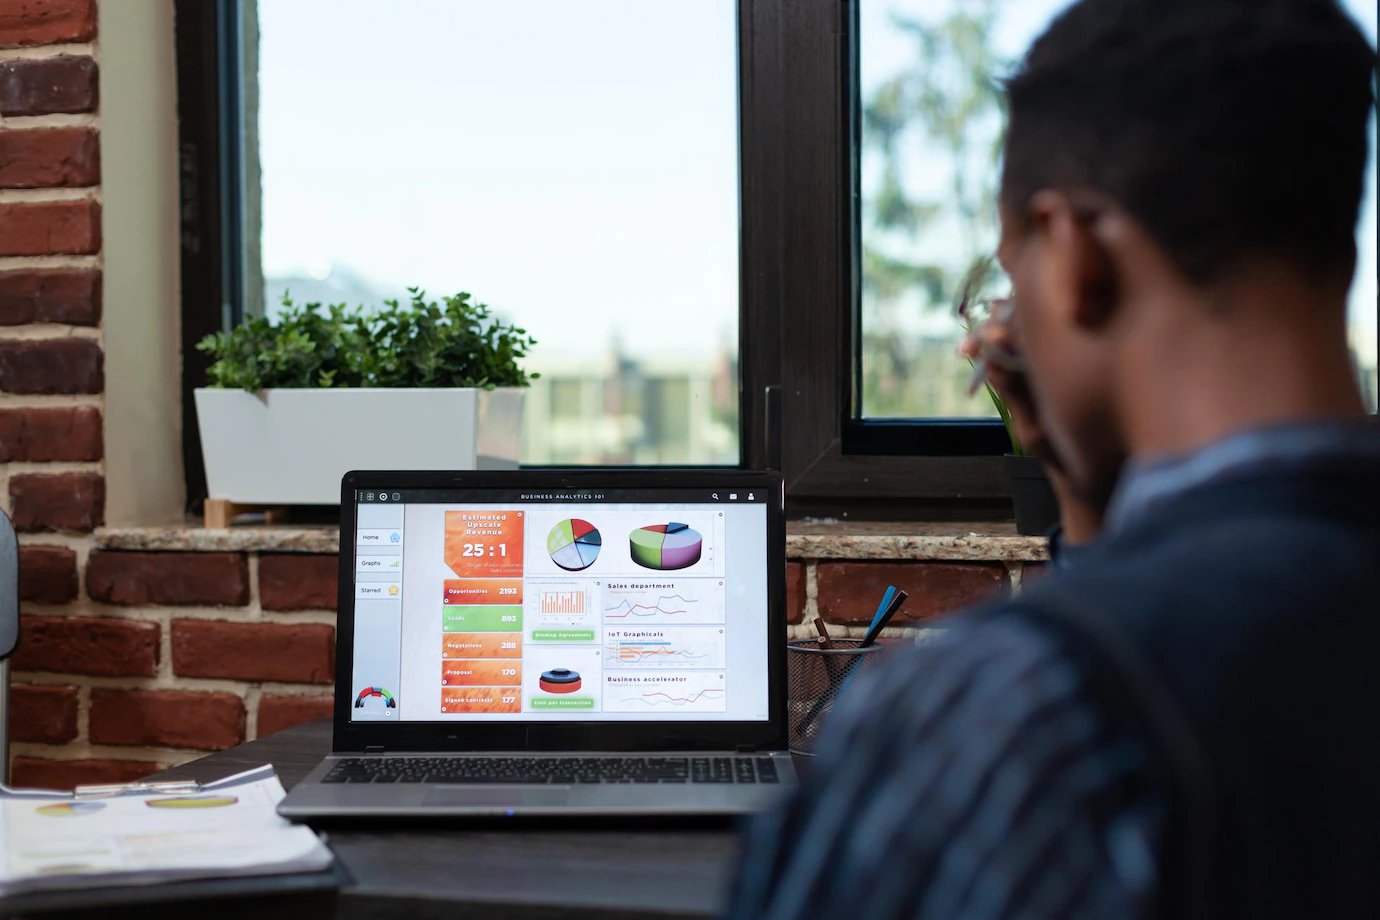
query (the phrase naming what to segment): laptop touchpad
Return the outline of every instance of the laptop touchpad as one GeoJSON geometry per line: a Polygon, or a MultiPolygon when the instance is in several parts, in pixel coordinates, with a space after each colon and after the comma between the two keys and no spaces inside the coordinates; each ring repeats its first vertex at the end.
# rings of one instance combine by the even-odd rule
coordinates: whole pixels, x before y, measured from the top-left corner
{"type": "Polygon", "coordinates": [[[570,787],[526,788],[507,786],[442,786],[434,789],[425,796],[424,805],[492,808],[547,807],[562,805],[567,801],[570,787]]]}

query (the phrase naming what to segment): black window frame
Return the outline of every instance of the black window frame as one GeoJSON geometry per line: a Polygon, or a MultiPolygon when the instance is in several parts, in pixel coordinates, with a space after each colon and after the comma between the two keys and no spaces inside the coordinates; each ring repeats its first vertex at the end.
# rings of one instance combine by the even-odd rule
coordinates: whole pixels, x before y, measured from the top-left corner
{"type": "MultiPolygon", "coordinates": [[[[738,0],[740,193],[740,466],[752,469],[781,469],[786,479],[790,517],[821,516],[857,519],[1008,519],[1011,501],[1001,458],[1007,441],[999,423],[985,420],[860,420],[854,412],[859,395],[855,353],[859,298],[857,32],[858,0],[738,0]]],[[[205,383],[208,363],[195,342],[242,319],[243,261],[243,123],[235,108],[242,94],[242,0],[175,0],[180,132],[182,247],[183,441],[189,510],[196,511],[207,494],[192,391],[205,383]]]]}
{"type": "Polygon", "coordinates": [[[1009,449],[1001,423],[982,420],[861,420],[854,416],[859,397],[856,359],[861,285],[858,170],[860,131],[858,88],[857,0],[743,0],[741,38],[744,241],[742,363],[744,453],[748,465],[778,464],[785,475],[791,514],[862,519],[1004,519],[1010,517],[1010,495],[1001,454],[1009,449]]]}

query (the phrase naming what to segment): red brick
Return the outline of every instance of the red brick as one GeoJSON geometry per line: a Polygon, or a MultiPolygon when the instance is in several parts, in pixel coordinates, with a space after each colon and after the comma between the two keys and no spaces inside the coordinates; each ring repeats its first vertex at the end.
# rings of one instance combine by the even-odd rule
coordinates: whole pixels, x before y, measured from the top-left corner
{"type": "Polygon", "coordinates": [[[820,563],[817,568],[818,591],[817,602],[820,613],[827,622],[854,625],[869,624],[887,585],[894,585],[908,593],[909,598],[893,619],[894,624],[924,620],[963,608],[987,598],[1006,586],[1005,566],[988,564],[919,563],[820,563]]]}
{"type": "Polygon", "coordinates": [[[152,762],[129,760],[80,760],[64,761],[17,755],[11,765],[11,785],[21,787],[69,790],[78,785],[106,784],[135,781],[159,771],[161,766],[152,762]]]}
{"type": "Polygon", "coordinates": [[[261,604],[264,610],[336,610],[338,602],[338,555],[313,555],[272,554],[259,557],[259,584],[261,604]]]}
{"type": "Polygon", "coordinates": [[[95,111],[98,104],[99,67],[91,57],[64,55],[55,57],[32,59],[18,59],[0,62],[0,114],[9,117],[64,113],[86,113],[95,111]]]}
{"type": "Polygon", "coordinates": [[[206,693],[183,691],[97,689],[92,689],[89,732],[92,743],[100,744],[162,746],[203,750],[218,750],[234,746],[244,740],[245,714],[242,702],[237,696],[226,692],[206,693]]]}
{"type": "Polygon", "coordinates": [[[236,623],[200,620],[175,620],[172,625],[172,651],[173,669],[178,676],[327,684],[333,680],[335,643],[333,626],[321,624],[288,625],[261,623],[236,623]]]}
{"type": "Polygon", "coordinates": [[[257,737],[261,738],[306,722],[332,718],[334,704],[332,698],[318,697],[265,696],[260,699],[258,711],[257,737]]]}
{"type": "Polygon", "coordinates": [[[57,323],[85,326],[97,326],[101,318],[102,275],[98,270],[57,269],[0,272],[0,325],[19,325],[31,323],[57,323]]]}
{"type": "Polygon", "coordinates": [[[247,560],[243,555],[235,553],[157,552],[131,552],[94,550],[89,554],[86,571],[87,592],[93,599],[105,603],[124,606],[162,605],[173,606],[243,606],[248,603],[249,593],[247,560]]]}
{"type": "Polygon", "coordinates": [[[46,686],[14,685],[11,689],[10,716],[11,740],[61,744],[72,741],[77,736],[78,691],[75,686],[46,686]]]}
{"type": "Polygon", "coordinates": [[[95,129],[84,127],[65,127],[61,128],[24,130],[15,129],[0,131],[0,188],[88,187],[100,183],[99,139],[95,129]]]}
{"type": "Polygon", "coordinates": [[[102,416],[96,407],[80,407],[47,409],[33,408],[0,410],[0,462],[24,461],[39,462],[64,461],[97,461],[103,457],[102,416]]]}
{"type": "Polygon", "coordinates": [[[16,531],[23,533],[58,531],[89,532],[102,523],[104,504],[104,478],[96,473],[36,474],[13,476],[10,481],[11,518],[16,531]]]}
{"type": "Polygon", "coordinates": [[[1024,563],[1022,567],[1021,580],[1022,586],[1032,585],[1048,575],[1050,571],[1050,567],[1045,563],[1024,563]]]}
{"type": "Polygon", "coordinates": [[[154,676],[159,654],[160,627],[157,623],[113,618],[25,616],[21,618],[20,642],[13,659],[14,667],[21,671],[43,671],[101,676],[154,676]]]}
{"type": "Polygon", "coordinates": [[[5,0],[0,6],[0,47],[10,47],[62,43],[88,42],[96,36],[95,0],[5,0]]]}
{"type": "Polygon", "coordinates": [[[101,249],[100,205],[91,199],[72,200],[0,204],[0,256],[30,256],[64,254],[97,254],[101,249]]]}
{"type": "Polygon", "coordinates": [[[25,545],[19,547],[19,595],[21,600],[45,604],[63,604],[75,599],[78,593],[77,559],[75,551],[66,547],[39,545],[25,545]]]}
{"type": "Polygon", "coordinates": [[[0,340],[0,390],[18,394],[97,394],[102,392],[104,384],[102,351],[97,341],[81,338],[0,340]]]}
{"type": "Polygon", "coordinates": [[[796,624],[802,623],[806,604],[806,566],[801,563],[787,563],[786,584],[786,597],[787,623],[796,624]]]}

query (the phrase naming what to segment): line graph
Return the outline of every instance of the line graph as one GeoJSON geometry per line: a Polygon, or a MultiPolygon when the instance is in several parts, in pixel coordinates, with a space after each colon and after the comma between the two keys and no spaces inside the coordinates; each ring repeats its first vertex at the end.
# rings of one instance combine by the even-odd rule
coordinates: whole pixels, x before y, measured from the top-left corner
{"type": "Polygon", "coordinates": [[[698,604],[698,600],[685,598],[678,594],[659,596],[654,604],[635,604],[625,598],[614,606],[605,608],[605,619],[609,620],[636,617],[677,616],[683,614],[694,614],[690,609],[698,604]]]}
{"type": "Polygon", "coordinates": [[[617,712],[726,712],[725,674],[721,671],[681,673],[672,672],[604,675],[604,710],[617,712]]]}
{"type": "Polygon", "coordinates": [[[634,626],[668,624],[720,624],[725,622],[724,589],[722,578],[683,578],[651,581],[643,579],[611,580],[605,584],[601,609],[604,622],[609,625],[634,626]]]}
{"type": "Polygon", "coordinates": [[[644,693],[637,697],[625,698],[625,702],[641,702],[651,705],[687,705],[692,706],[701,700],[713,698],[714,695],[722,695],[724,690],[717,688],[705,688],[688,697],[676,697],[663,691],[644,693]]]}
{"type": "Polygon", "coordinates": [[[604,660],[607,668],[723,668],[726,650],[724,629],[715,627],[672,627],[649,629],[606,629],[604,648],[604,660]]]}

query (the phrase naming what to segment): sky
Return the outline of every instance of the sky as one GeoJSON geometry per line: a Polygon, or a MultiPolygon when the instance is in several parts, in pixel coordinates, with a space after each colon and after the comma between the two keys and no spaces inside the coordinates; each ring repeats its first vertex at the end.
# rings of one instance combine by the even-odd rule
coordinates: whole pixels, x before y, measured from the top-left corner
{"type": "Polygon", "coordinates": [[[413,283],[435,294],[469,291],[533,333],[549,349],[602,355],[616,326],[630,352],[715,352],[723,340],[736,349],[738,285],[738,189],[736,19],[734,0],[394,0],[386,14],[376,0],[260,0],[260,124],[264,206],[263,261],[266,275],[320,274],[341,265],[399,296],[413,283]]]}
{"type": "MultiPolygon", "coordinates": [[[[736,17],[734,0],[399,0],[384,15],[377,0],[260,0],[260,128],[264,202],[263,261],[266,275],[322,275],[345,266],[386,291],[417,284],[437,295],[465,289],[527,328],[549,349],[566,355],[603,354],[615,328],[631,354],[712,355],[722,343],[736,348],[738,293],[736,17]]],[[[864,84],[905,67],[912,51],[885,23],[890,10],[936,16],[956,0],[861,0],[864,84]]],[[[1014,58],[1068,0],[1008,0],[996,34],[999,52],[1014,58]]],[[[1375,346],[1376,244],[1374,189],[1370,188],[1354,304],[1372,354],[1375,346]]],[[[1377,12],[1372,0],[1343,0],[1375,41],[1377,12]]]]}

